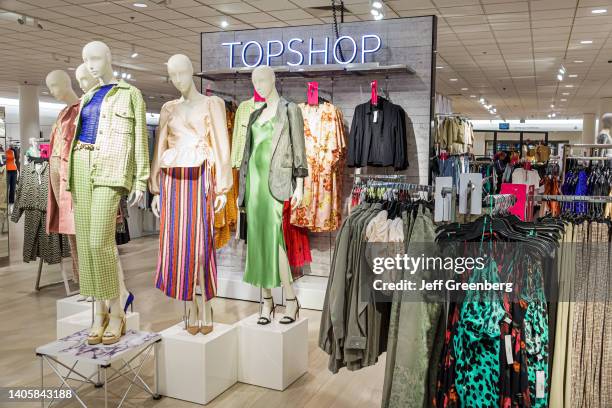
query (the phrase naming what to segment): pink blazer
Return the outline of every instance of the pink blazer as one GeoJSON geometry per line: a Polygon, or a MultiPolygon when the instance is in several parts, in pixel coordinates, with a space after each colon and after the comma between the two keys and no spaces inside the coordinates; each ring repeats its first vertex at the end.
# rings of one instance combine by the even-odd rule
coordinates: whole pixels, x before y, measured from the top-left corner
{"type": "Polygon", "coordinates": [[[71,194],[67,189],[68,162],[73,139],[75,135],[75,129],[76,117],[79,113],[79,102],[63,109],[58,116],[53,128],[50,139],[50,149],[53,153],[53,147],[58,138],[63,138],[63,145],[60,154],[60,180],[59,203],[56,201],[51,180],[49,176],[49,189],[47,210],[46,227],[47,233],[75,234],[74,216],[72,198],[71,194]]]}

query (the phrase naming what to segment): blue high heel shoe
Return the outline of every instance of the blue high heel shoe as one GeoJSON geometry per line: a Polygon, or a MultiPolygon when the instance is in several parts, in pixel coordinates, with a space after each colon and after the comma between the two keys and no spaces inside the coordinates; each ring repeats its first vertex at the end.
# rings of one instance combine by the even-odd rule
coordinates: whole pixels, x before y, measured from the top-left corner
{"type": "Polygon", "coordinates": [[[126,302],[124,308],[124,313],[128,313],[127,312],[128,307],[130,307],[130,311],[133,312],[133,302],[135,298],[133,294],[130,292],[129,291],[129,296],[127,297],[126,302]]]}

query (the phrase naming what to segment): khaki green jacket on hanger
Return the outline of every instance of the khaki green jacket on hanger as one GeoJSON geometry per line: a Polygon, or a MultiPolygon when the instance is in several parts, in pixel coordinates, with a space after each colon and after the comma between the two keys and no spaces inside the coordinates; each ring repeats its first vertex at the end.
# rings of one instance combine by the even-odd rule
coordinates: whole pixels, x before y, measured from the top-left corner
{"type": "MultiPolygon", "coordinates": [[[[94,161],[91,175],[93,184],[99,186],[120,187],[130,191],[135,190],[146,191],[150,171],[147,128],[145,103],[139,90],[126,82],[120,80],[108,93],[102,102],[94,153],[94,161]]],[[[82,97],[75,125],[75,136],[72,142],[72,147],[77,143],[81,128],[81,111],[101,86],[96,86],[82,97]]],[[[73,189],[73,148],[71,149],[69,162],[68,183],[68,190],[73,189]]]]}

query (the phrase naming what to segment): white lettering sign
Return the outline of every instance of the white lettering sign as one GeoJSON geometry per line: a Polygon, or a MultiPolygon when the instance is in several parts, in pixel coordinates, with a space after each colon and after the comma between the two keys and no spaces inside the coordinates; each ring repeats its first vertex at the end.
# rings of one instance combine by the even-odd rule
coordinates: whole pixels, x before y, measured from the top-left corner
{"type": "Polygon", "coordinates": [[[376,53],[382,48],[382,40],[377,34],[366,34],[357,40],[350,36],[342,36],[331,42],[329,37],[317,38],[293,38],[285,42],[278,40],[269,40],[263,44],[254,40],[243,43],[242,41],[221,43],[221,45],[228,48],[229,68],[242,67],[252,68],[262,64],[271,65],[276,59],[286,57],[285,64],[292,66],[323,64],[335,63],[344,65],[356,62],[363,63],[368,62],[367,57],[376,53]]]}

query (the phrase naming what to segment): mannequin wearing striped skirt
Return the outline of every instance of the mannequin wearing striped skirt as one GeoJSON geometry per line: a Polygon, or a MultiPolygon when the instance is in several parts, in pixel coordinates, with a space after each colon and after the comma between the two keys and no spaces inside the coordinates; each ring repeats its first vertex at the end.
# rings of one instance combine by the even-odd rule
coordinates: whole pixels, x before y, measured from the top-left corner
{"type": "Polygon", "coordinates": [[[173,84],[182,94],[182,98],[165,103],[160,114],[157,142],[149,187],[154,196],[152,206],[153,211],[160,219],[160,234],[159,255],[155,280],[156,287],[170,297],[187,302],[189,306],[184,318],[186,329],[192,334],[206,334],[212,331],[212,311],[210,300],[216,296],[217,286],[217,277],[214,242],[214,213],[223,209],[226,203],[226,195],[233,183],[230,161],[229,137],[226,125],[225,104],[221,98],[201,95],[192,80],[193,68],[189,57],[179,54],[170,58],[167,65],[169,76],[173,84]],[[200,286],[204,307],[199,307],[195,293],[196,285],[200,286]]]}

